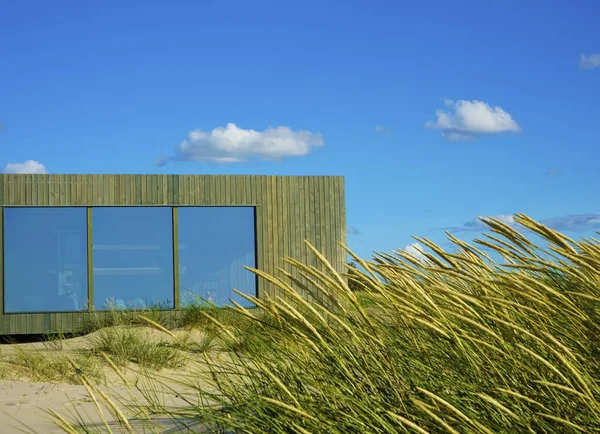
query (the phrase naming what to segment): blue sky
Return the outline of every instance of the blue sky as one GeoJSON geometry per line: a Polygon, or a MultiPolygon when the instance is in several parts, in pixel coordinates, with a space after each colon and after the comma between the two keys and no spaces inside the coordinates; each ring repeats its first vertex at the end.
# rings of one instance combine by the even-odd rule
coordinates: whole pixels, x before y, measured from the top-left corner
{"type": "Polygon", "coordinates": [[[103,2],[3,0],[0,4],[0,122],[0,167],[6,172],[93,173],[157,173],[345,175],[350,247],[363,256],[411,245],[411,235],[427,237],[444,245],[445,234],[436,228],[452,228],[465,241],[479,235],[480,226],[472,224],[476,216],[507,216],[520,211],[578,238],[600,229],[600,170],[600,29],[600,2],[596,0],[426,0],[409,2],[387,1],[107,1],[103,2]]]}

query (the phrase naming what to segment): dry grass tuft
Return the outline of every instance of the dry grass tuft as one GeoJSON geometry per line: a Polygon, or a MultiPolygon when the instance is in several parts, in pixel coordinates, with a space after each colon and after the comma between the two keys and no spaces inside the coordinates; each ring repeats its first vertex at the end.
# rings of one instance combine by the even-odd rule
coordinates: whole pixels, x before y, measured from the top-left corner
{"type": "Polygon", "coordinates": [[[260,309],[260,316],[236,307],[239,320],[225,324],[215,317],[211,320],[218,346],[229,350],[226,358],[205,352],[203,368],[196,374],[211,385],[203,388],[192,378],[187,387],[196,395],[183,406],[169,409],[154,402],[152,412],[164,413],[180,421],[196,420],[215,432],[388,433],[504,433],[527,432],[566,433],[600,432],[600,243],[595,239],[576,242],[522,215],[516,215],[517,223],[547,240],[548,249],[539,248],[519,232],[495,219],[484,219],[492,233],[470,245],[449,235],[459,252],[450,254],[427,240],[418,240],[435,252],[423,263],[401,252],[379,254],[369,262],[351,254],[358,265],[350,271],[351,286],[310,246],[321,265],[315,268],[290,259],[295,274],[283,271],[276,277],[252,270],[278,288],[279,296],[252,300],[260,309]],[[495,250],[506,262],[496,263],[476,245],[495,250]]]}

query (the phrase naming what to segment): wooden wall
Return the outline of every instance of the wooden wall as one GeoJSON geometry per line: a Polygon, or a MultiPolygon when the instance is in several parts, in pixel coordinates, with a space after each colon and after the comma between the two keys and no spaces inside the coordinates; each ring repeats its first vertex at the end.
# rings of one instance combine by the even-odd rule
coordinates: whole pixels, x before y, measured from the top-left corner
{"type": "MultiPolygon", "coordinates": [[[[346,241],[344,177],[326,176],[173,175],[50,175],[0,174],[0,206],[102,206],[211,205],[215,206],[242,205],[256,205],[257,247],[258,268],[274,274],[284,257],[292,257],[309,264],[316,264],[302,241],[306,239],[324,254],[338,271],[345,271],[346,254],[336,243],[346,241]]],[[[4,314],[3,270],[0,266],[0,335],[13,334],[35,334],[50,331],[72,331],[81,318],[82,313],[4,314]]],[[[259,280],[259,297],[265,291],[273,292],[273,288],[259,280]]],[[[0,212],[0,228],[4,224],[0,212]]],[[[0,246],[4,231],[0,230],[0,246]]],[[[3,252],[0,248],[0,265],[3,252]]]]}

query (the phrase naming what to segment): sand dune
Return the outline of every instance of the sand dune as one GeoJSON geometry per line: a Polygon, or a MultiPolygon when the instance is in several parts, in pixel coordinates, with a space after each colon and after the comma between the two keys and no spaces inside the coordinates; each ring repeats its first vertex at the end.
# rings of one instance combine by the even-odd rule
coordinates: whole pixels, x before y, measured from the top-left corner
{"type": "MultiPolygon", "coordinates": [[[[101,428],[104,424],[96,406],[83,385],[32,382],[24,379],[0,380],[0,433],[5,434],[24,432],[36,432],[41,434],[62,433],[46,412],[52,409],[71,421],[80,414],[88,424],[94,424],[101,428]]],[[[201,365],[193,361],[185,368],[174,370],[164,369],[154,375],[158,382],[149,387],[156,388],[168,406],[185,404],[178,396],[191,396],[195,392],[179,382],[186,378],[198,378],[192,375],[201,365]]],[[[11,355],[16,353],[18,348],[38,352],[52,356],[75,353],[81,350],[90,349],[92,340],[99,331],[86,336],[62,340],[60,346],[41,342],[5,345],[0,345],[2,363],[6,364],[11,355]]],[[[106,378],[99,387],[115,400],[130,403],[135,399],[143,400],[142,394],[134,388],[127,387],[119,377],[110,367],[106,366],[104,370],[106,378]]],[[[160,417],[152,420],[161,427],[160,432],[176,432],[180,431],[170,419],[160,417]]],[[[145,381],[139,371],[133,363],[125,372],[125,378],[132,384],[145,381]]],[[[166,333],[148,328],[140,328],[141,332],[145,333],[148,339],[159,341],[169,337],[166,333]]],[[[104,408],[106,419],[116,432],[120,432],[116,419],[104,408]]],[[[130,422],[139,433],[156,432],[144,428],[140,422],[134,420],[130,422]]],[[[124,413],[129,417],[133,414],[125,409],[124,413]]]]}

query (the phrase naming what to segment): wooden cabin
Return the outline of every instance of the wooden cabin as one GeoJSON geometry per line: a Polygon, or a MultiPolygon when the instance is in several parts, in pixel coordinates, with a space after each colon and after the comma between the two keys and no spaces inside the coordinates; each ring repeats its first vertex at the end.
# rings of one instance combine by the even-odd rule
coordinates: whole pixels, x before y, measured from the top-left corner
{"type": "Polygon", "coordinates": [[[67,333],[77,331],[82,319],[92,311],[112,309],[142,309],[151,307],[176,311],[202,298],[223,306],[231,299],[249,307],[248,301],[234,293],[233,289],[258,297],[276,290],[242,267],[255,267],[274,274],[285,257],[293,257],[309,264],[317,264],[303,241],[308,241],[324,254],[337,271],[343,272],[346,255],[338,243],[346,243],[344,178],[335,176],[146,175],[52,175],[0,174],[0,335],[37,334],[53,331],[67,333]]]}

